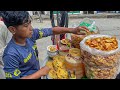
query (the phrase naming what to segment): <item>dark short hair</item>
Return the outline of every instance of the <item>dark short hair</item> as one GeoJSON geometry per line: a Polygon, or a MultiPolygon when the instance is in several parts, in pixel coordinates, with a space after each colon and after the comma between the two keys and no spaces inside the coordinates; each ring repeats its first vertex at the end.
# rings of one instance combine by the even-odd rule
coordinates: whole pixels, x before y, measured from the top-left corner
{"type": "Polygon", "coordinates": [[[18,26],[23,24],[27,22],[28,22],[29,18],[29,13],[26,11],[3,11],[2,13],[2,17],[4,22],[7,27],[12,26],[18,26]]]}

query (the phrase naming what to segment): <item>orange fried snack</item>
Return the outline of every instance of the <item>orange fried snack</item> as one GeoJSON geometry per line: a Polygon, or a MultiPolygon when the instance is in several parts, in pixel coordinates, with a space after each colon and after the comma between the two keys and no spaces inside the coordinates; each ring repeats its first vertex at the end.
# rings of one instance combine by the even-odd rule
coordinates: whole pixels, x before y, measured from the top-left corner
{"type": "Polygon", "coordinates": [[[87,39],[85,43],[87,45],[93,48],[95,48],[99,50],[105,51],[109,51],[114,50],[118,48],[118,43],[116,37],[110,37],[112,38],[108,37],[99,37],[97,38],[87,39]]]}

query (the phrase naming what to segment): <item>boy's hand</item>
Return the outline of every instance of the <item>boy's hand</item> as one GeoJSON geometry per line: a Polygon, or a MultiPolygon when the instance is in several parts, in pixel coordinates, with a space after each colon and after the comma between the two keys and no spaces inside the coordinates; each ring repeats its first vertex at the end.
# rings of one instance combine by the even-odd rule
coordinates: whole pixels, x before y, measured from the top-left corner
{"type": "Polygon", "coordinates": [[[84,35],[89,32],[89,29],[85,27],[79,26],[80,27],[76,27],[73,31],[72,33],[80,35],[84,35]]]}
{"type": "Polygon", "coordinates": [[[47,66],[45,66],[41,68],[41,71],[43,76],[48,74],[50,70],[51,69],[47,66]]]}

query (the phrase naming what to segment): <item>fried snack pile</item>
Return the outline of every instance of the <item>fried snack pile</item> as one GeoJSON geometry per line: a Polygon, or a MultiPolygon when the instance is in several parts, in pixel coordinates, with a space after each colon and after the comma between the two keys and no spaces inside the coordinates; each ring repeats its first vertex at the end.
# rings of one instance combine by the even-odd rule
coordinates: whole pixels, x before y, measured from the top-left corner
{"type": "Polygon", "coordinates": [[[104,67],[113,67],[117,65],[115,64],[118,64],[120,56],[120,52],[118,52],[112,55],[107,56],[97,55],[93,55],[89,53],[86,51],[81,50],[82,57],[84,57],[84,62],[86,62],[91,66],[104,67]]]}
{"type": "Polygon", "coordinates": [[[60,41],[62,45],[69,47],[71,47],[71,43],[70,39],[65,38],[67,39],[63,39],[60,41]]]}
{"type": "Polygon", "coordinates": [[[86,76],[90,79],[115,79],[115,78],[117,74],[116,75],[118,67],[117,66],[109,68],[103,68],[91,67],[87,65],[85,65],[86,67],[85,66],[86,76]]]}
{"type": "Polygon", "coordinates": [[[56,47],[52,46],[50,46],[49,49],[50,52],[55,52],[57,50],[56,47]]]}
{"type": "Polygon", "coordinates": [[[64,62],[62,58],[60,57],[56,57],[58,58],[53,58],[53,65],[55,70],[58,70],[59,68],[64,69],[64,62]]]}
{"type": "Polygon", "coordinates": [[[69,54],[70,54],[74,57],[78,56],[76,57],[80,56],[79,57],[81,56],[80,51],[80,49],[76,48],[72,48],[69,50],[69,54]]]}
{"type": "Polygon", "coordinates": [[[79,44],[86,36],[94,34],[97,34],[99,32],[95,33],[94,31],[89,31],[91,32],[86,32],[86,35],[80,35],[72,34],[71,37],[71,42],[74,47],[80,49],[80,45],[79,44]]]}
{"type": "Polygon", "coordinates": [[[64,65],[64,61],[65,57],[63,56],[58,55],[54,57],[53,56],[53,61],[48,61],[46,64],[47,66],[51,68],[51,69],[48,75],[50,76],[48,77],[51,77],[53,79],[68,79],[68,73],[65,68],[64,65]]]}
{"type": "Polygon", "coordinates": [[[110,37],[112,38],[108,37],[98,37],[100,38],[95,38],[86,40],[85,44],[86,42],[86,46],[87,45],[93,48],[95,48],[99,50],[105,51],[109,51],[114,50],[118,48],[118,43],[116,37],[110,37]]]}
{"type": "Polygon", "coordinates": [[[58,79],[68,79],[68,73],[65,69],[59,68],[58,68],[56,72],[58,79]]]}
{"type": "Polygon", "coordinates": [[[69,39],[63,39],[62,38],[61,43],[66,45],[71,42],[70,41],[69,39]]]}
{"type": "Polygon", "coordinates": [[[48,60],[48,62],[46,64],[49,68],[54,69],[52,61],[48,60]]]}
{"type": "Polygon", "coordinates": [[[72,46],[74,46],[76,48],[80,49],[80,45],[79,44],[83,39],[85,36],[86,35],[78,35],[72,34],[71,36],[71,40],[72,46]]]}
{"type": "Polygon", "coordinates": [[[118,45],[119,47],[118,42],[119,42],[116,37],[108,37],[107,35],[105,36],[100,35],[100,37],[94,37],[94,36],[90,38],[86,39],[84,43],[86,44],[85,46],[86,48],[86,45],[89,46],[90,50],[88,49],[85,50],[83,49],[84,47],[81,48],[81,56],[82,56],[85,67],[85,72],[87,77],[91,79],[115,79],[116,76],[118,72],[119,65],[120,55],[120,51],[118,49],[118,45]],[[110,52],[114,52],[113,51],[115,52],[111,54],[110,52]],[[101,52],[105,51],[104,52],[104,53],[101,52]],[[94,53],[94,54],[92,53],[93,51],[94,53]]]}
{"type": "Polygon", "coordinates": [[[49,76],[53,79],[57,79],[58,78],[55,70],[53,69],[52,68],[49,72],[49,76]]]}

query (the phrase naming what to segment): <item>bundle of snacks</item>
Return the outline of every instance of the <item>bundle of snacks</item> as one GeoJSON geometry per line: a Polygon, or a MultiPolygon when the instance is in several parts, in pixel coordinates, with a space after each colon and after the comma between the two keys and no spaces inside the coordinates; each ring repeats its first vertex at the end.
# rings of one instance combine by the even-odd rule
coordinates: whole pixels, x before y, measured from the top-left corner
{"type": "MultiPolygon", "coordinates": [[[[72,45],[76,48],[80,48],[80,45],[79,44],[86,36],[94,34],[99,34],[100,33],[98,28],[95,24],[95,21],[92,20],[88,18],[84,18],[80,23],[79,26],[85,27],[89,29],[89,32],[84,32],[87,34],[85,35],[81,35],[71,34],[71,39],[72,45]]],[[[81,32],[82,32],[82,31],[81,30],[81,32]]]]}
{"type": "Polygon", "coordinates": [[[53,61],[49,61],[45,64],[52,69],[50,71],[50,73],[49,71],[48,77],[52,79],[68,79],[68,73],[66,69],[65,70],[64,61],[65,57],[63,56],[58,55],[54,57],[53,56],[53,61]]]}
{"type": "Polygon", "coordinates": [[[75,71],[76,78],[79,79],[83,77],[84,75],[84,64],[82,62],[81,58],[80,49],[76,48],[72,48],[69,50],[69,54],[65,56],[65,65],[66,69],[71,71],[71,72],[75,71]]]}
{"type": "Polygon", "coordinates": [[[80,48],[80,45],[79,44],[86,36],[94,34],[99,34],[99,30],[95,32],[93,31],[86,32],[86,35],[81,35],[71,34],[71,40],[72,46],[74,46],[76,48],[80,48]]]}
{"type": "Polygon", "coordinates": [[[64,62],[65,58],[65,56],[59,55],[58,55],[54,57],[53,56],[53,60],[58,60],[64,62]]]}
{"type": "MultiPolygon", "coordinates": [[[[98,34],[96,35],[91,35],[86,37],[80,42],[81,52],[82,57],[85,64],[87,76],[90,76],[87,74],[90,74],[90,69],[94,68],[96,70],[101,70],[106,71],[104,70],[109,70],[109,74],[112,76],[108,76],[108,79],[109,78],[113,78],[118,72],[119,63],[120,53],[120,42],[117,38],[107,35],[102,35],[98,34]],[[117,68],[114,70],[114,74],[113,75],[112,70],[113,68],[117,68]],[[93,67],[97,67],[99,69],[97,69],[93,67]],[[89,66],[86,66],[87,65],[89,66]],[[90,68],[87,68],[88,67],[90,68]]],[[[101,74],[103,73],[102,71],[97,74],[99,75],[103,75],[101,74]]],[[[103,78],[107,78],[107,77],[103,77],[103,78]]],[[[98,76],[96,77],[99,78],[98,76]]],[[[96,78],[95,76],[94,78],[96,78]]],[[[107,74],[107,71],[106,72],[107,74]]]]}
{"type": "Polygon", "coordinates": [[[64,65],[64,58],[65,57],[61,56],[58,55],[54,57],[53,60],[53,66],[56,71],[58,68],[64,69],[65,68],[64,65]]]}
{"type": "Polygon", "coordinates": [[[68,79],[68,73],[65,69],[59,68],[58,69],[56,72],[58,79],[68,79]]]}
{"type": "Polygon", "coordinates": [[[58,78],[55,70],[53,69],[52,68],[49,72],[49,77],[53,79],[57,79],[58,78]]]}
{"type": "Polygon", "coordinates": [[[73,47],[80,49],[79,43],[82,41],[85,36],[86,35],[81,35],[71,34],[71,42],[73,47]]]}
{"type": "Polygon", "coordinates": [[[53,64],[54,63],[50,60],[48,60],[47,64],[46,62],[46,67],[47,65],[50,69],[54,69],[53,64]]]}

